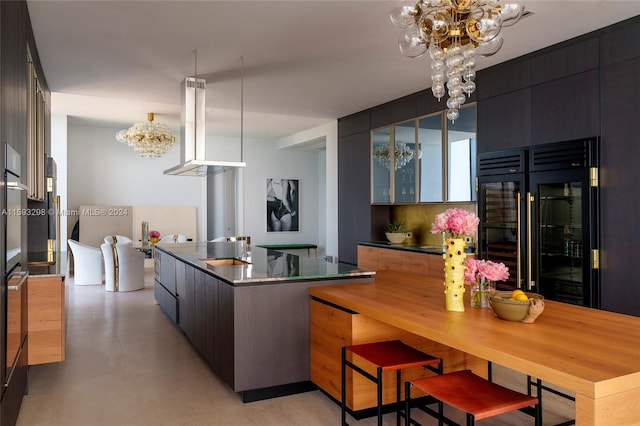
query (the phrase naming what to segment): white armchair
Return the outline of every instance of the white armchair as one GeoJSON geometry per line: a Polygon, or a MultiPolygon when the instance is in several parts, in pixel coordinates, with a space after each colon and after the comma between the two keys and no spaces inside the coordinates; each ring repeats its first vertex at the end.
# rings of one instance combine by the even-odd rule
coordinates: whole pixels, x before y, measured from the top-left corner
{"type": "MultiPolygon", "coordinates": [[[[129,238],[125,236],[121,235],[115,235],[118,244],[119,243],[129,243],[133,241],[129,238]]],[[[104,237],[104,242],[107,243],[112,244],[114,243],[113,238],[113,236],[108,236],[104,237]]]]}
{"type": "Polygon", "coordinates": [[[118,266],[118,275],[119,291],[122,292],[140,290],[144,288],[144,264],[145,254],[128,244],[116,244],[116,250],[118,266]]]}
{"type": "Polygon", "coordinates": [[[183,243],[187,242],[187,238],[185,235],[181,234],[170,234],[163,236],[160,240],[161,242],[176,243],[183,243]]]}
{"type": "Polygon", "coordinates": [[[104,242],[100,247],[102,252],[104,263],[105,291],[115,291],[115,280],[116,262],[115,249],[111,243],[104,242]]]}
{"type": "Polygon", "coordinates": [[[68,244],[72,253],[74,261],[74,285],[101,285],[103,276],[103,263],[101,249],[94,247],[69,239],[68,244]]]}

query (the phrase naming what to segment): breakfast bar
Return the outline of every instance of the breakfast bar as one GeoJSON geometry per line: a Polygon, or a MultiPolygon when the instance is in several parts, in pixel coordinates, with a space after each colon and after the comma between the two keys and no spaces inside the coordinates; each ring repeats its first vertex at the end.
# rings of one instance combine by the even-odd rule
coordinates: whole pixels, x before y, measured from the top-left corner
{"type": "MultiPolygon", "coordinates": [[[[465,295],[465,312],[449,312],[445,310],[441,279],[422,275],[389,271],[378,271],[374,283],[314,287],[309,289],[311,302],[359,315],[373,322],[382,323],[408,333],[440,344],[482,360],[489,361],[560,387],[575,393],[575,417],[577,425],[637,425],[640,421],[640,318],[551,301],[546,302],[544,311],[533,324],[505,321],[497,318],[490,309],[473,308],[469,306],[468,289],[465,295]]],[[[314,338],[312,329],[312,380],[331,395],[331,391],[314,379],[314,338]]],[[[321,320],[312,310],[312,325],[321,320]]],[[[368,337],[373,341],[380,337],[373,334],[368,337]]],[[[449,360],[445,357],[445,370],[449,360]]],[[[335,361],[331,352],[331,364],[335,361]]]]}

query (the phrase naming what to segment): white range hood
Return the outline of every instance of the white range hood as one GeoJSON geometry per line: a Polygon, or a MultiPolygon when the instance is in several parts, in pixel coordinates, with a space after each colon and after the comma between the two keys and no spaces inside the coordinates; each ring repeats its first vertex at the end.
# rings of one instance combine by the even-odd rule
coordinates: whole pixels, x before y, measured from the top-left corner
{"type": "Polygon", "coordinates": [[[181,118],[180,164],[168,169],[162,172],[166,175],[187,176],[205,176],[221,172],[230,167],[237,168],[246,166],[245,162],[205,160],[205,94],[206,80],[188,77],[183,82],[181,86],[182,105],[181,118]]]}

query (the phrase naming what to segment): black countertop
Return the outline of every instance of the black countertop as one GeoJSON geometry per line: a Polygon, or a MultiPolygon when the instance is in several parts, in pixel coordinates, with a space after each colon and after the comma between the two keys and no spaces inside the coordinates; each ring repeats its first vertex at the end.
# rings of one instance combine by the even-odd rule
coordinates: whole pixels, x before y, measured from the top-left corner
{"type": "Polygon", "coordinates": [[[375,242],[359,242],[358,244],[360,245],[383,248],[424,253],[439,255],[443,254],[442,246],[422,246],[415,244],[392,244],[383,240],[378,242],[374,241],[375,242]]]}
{"type": "Polygon", "coordinates": [[[372,277],[376,272],[359,269],[351,265],[336,263],[330,263],[322,260],[294,254],[251,246],[248,256],[243,257],[242,242],[189,242],[177,244],[158,243],[155,249],[171,255],[184,262],[192,265],[222,280],[235,285],[251,285],[283,282],[372,277]],[[240,259],[248,264],[214,266],[207,263],[202,259],[240,259]]]}
{"type": "MultiPolygon", "coordinates": [[[[359,242],[358,244],[360,245],[383,248],[424,253],[432,254],[437,255],[441,255],[445,253],[441,246],[431,245],[427,245],[423,246],[416,244],[392,244],[388,242],[384,241],[380,241],[376,242],[359,242]]],[[[465,253],[475,253],[475,246],[471,247],[465,247],[465,253]]]]}

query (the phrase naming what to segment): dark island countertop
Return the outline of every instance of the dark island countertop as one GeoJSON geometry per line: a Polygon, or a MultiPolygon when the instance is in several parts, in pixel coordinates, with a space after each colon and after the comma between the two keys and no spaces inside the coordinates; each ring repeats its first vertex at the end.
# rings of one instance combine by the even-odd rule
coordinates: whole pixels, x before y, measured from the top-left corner
{"type": "MultiPolygon", "coordinates": [[[[438,255],[442,255],[444,251],[441,246],[437,245],[430,245],[408,244],[392,244],[386,241],[375,241],[371,242],[358,242],[359,245],[382,248],[416,252],[421,253],[425,253],[438,255]]],[[[465,250],[466,253],[475,253],[475,247],[466,247],[465,250]]]]}
{"type": "Polygon", "coordinates": [[[242,242],[188,242],[175,244],[167,243],[158,243],[155,248],[210,274],[217,278],[234,285],[250,285],[282,282],[341,279],[353,277],[371,278],[376,272],[360,269],[351,265],[327,262],[323,260],[252,246],[246,257],[243,253],[242,242]],[[203,259],[239,259],[247,264],[233,265],[213,265],[206,263],[203,259]]]}

